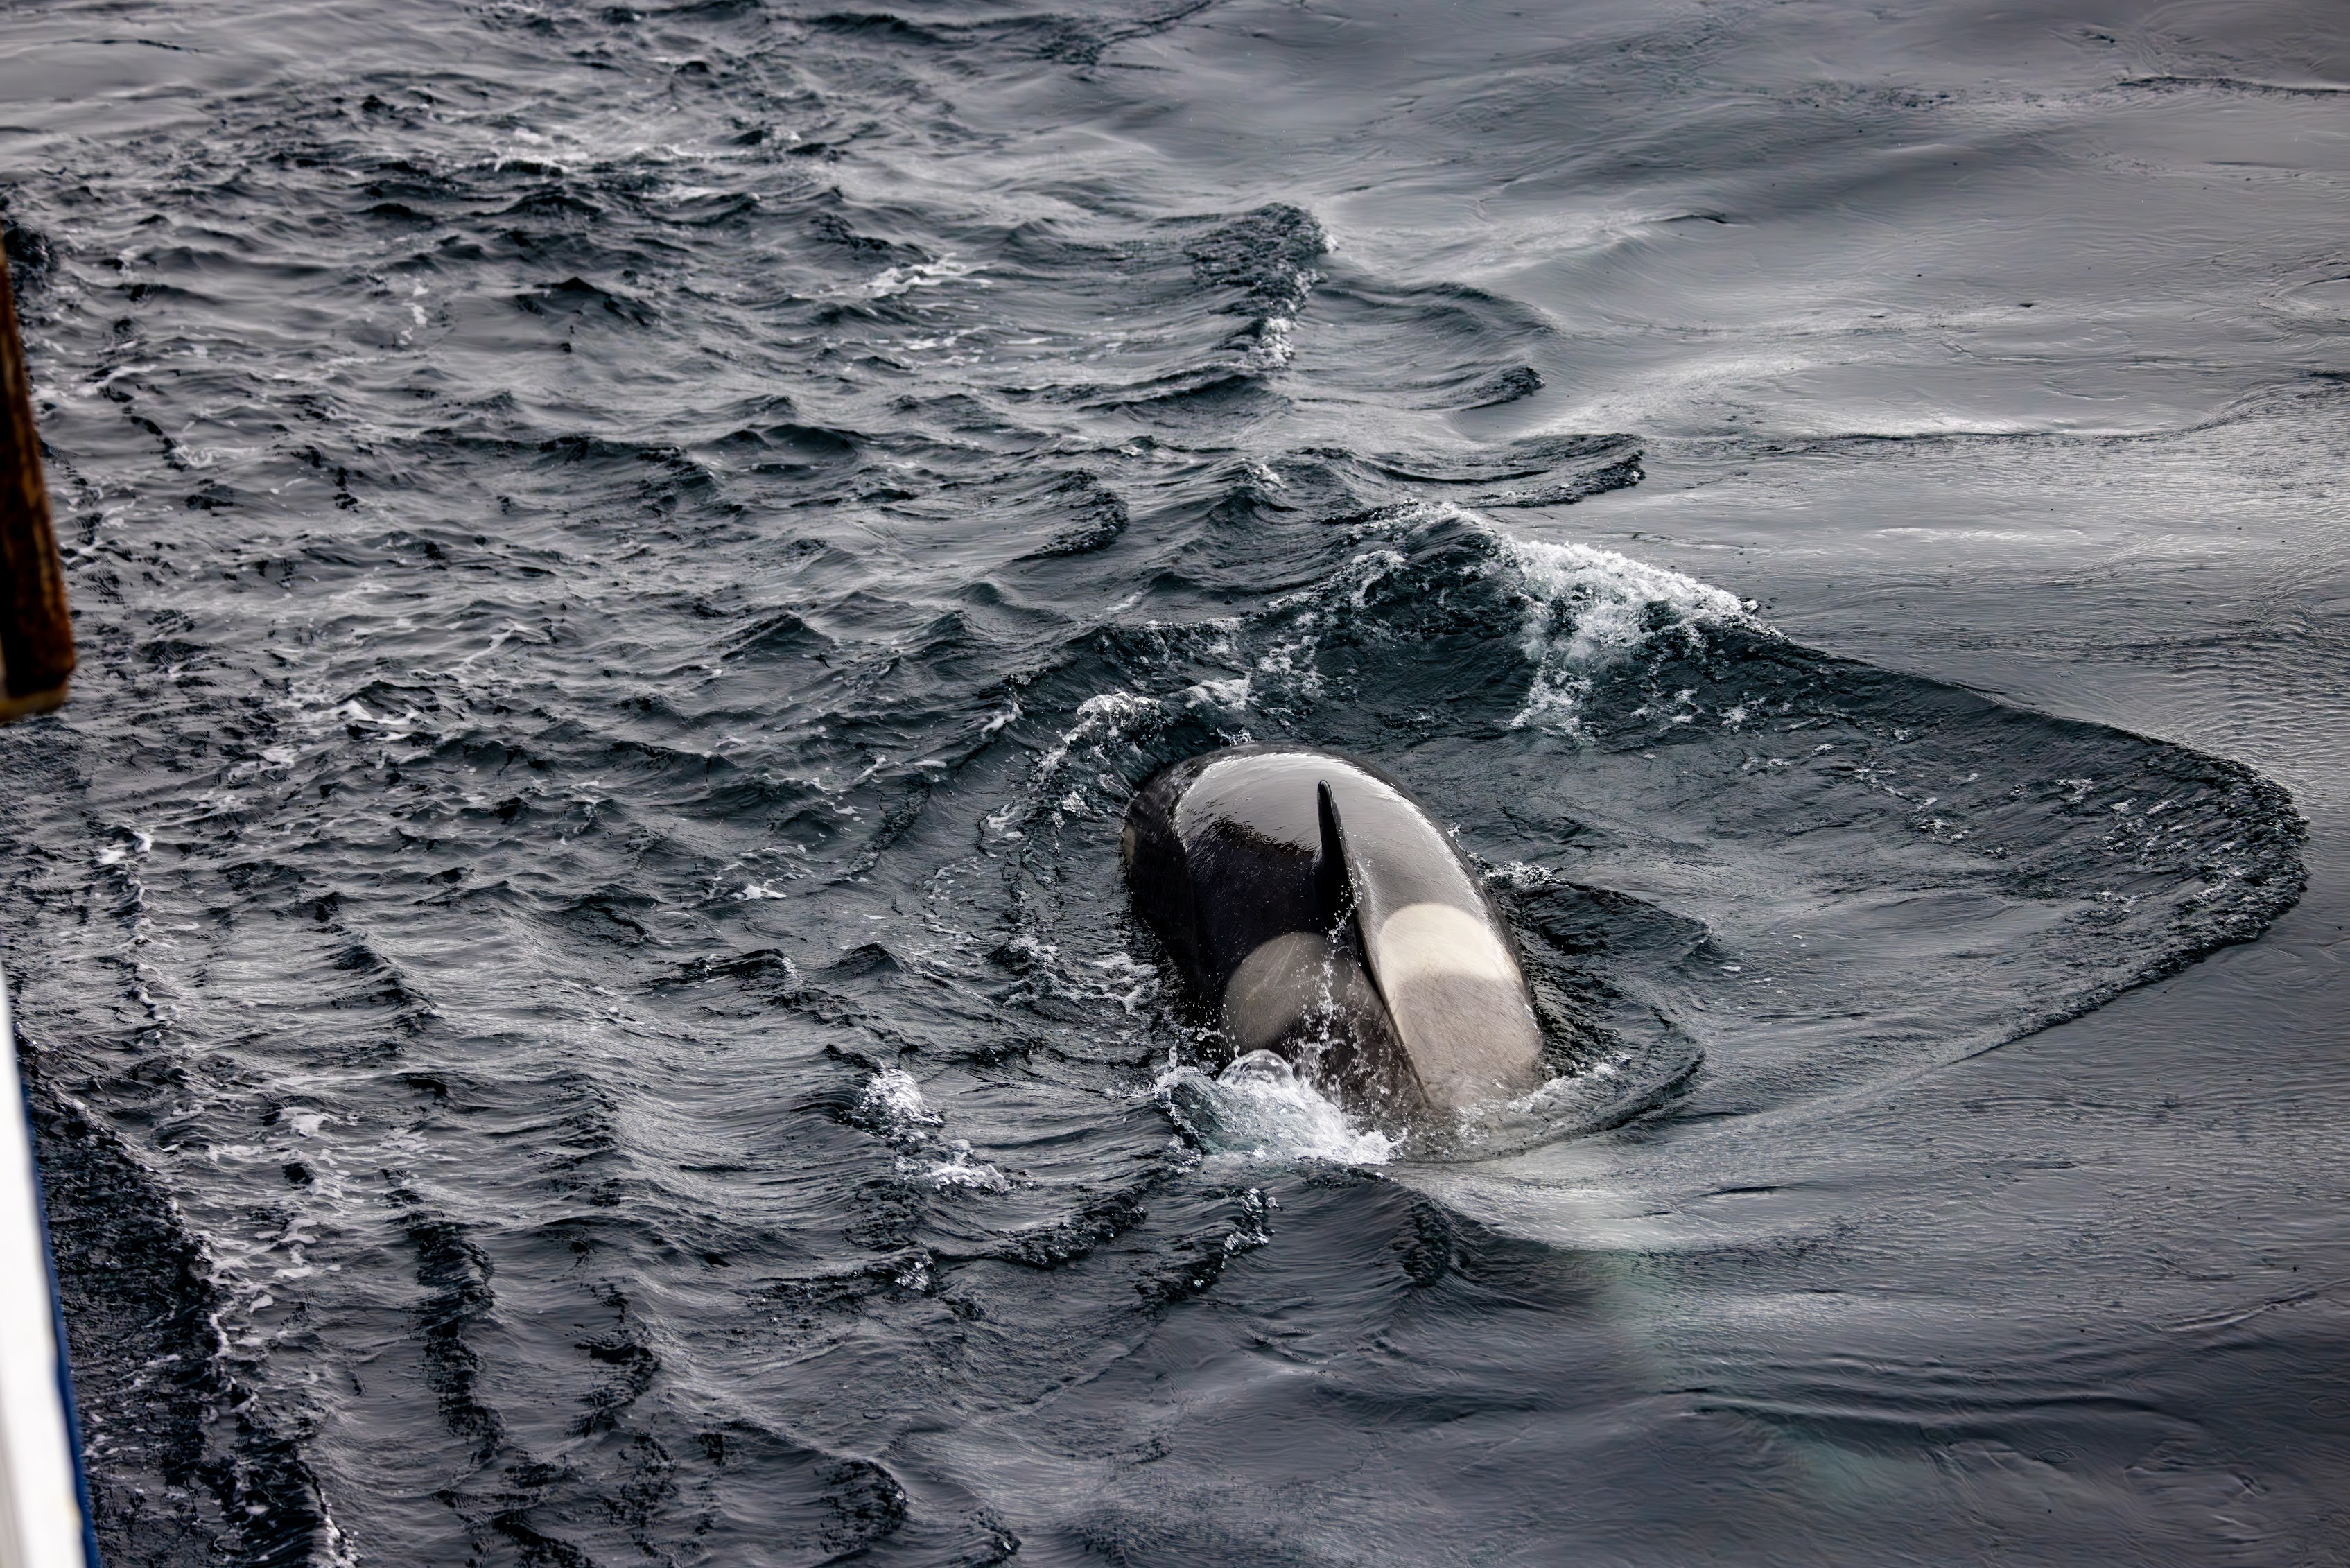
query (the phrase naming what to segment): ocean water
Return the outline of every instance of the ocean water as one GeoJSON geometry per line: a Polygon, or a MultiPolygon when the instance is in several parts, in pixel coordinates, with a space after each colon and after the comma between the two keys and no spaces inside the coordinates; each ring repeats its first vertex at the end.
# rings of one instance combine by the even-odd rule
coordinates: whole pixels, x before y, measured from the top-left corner
{"type": "Polygon", "coordinates": [[[0,19],[0,189],[84,653],[71,707],[0,736],[0,933],[47,1169],[101,1541],[110,1564],[2350,1563],[2350,16],[2314,5],[1125,3],[1055,13],[1009,0],[847,14],[760,4],[310,7],[34,0],[0,19]],[[1337,746],[1403,778],[1457,837],[1523,937],[1555,1075],[1536,1095],[1445,1127],[1365,1126],[1274,1062],[1225,1063],[1189,1029],[1118,879],[1119,813],[1157,766],[1243,739],[1337,746]]]}

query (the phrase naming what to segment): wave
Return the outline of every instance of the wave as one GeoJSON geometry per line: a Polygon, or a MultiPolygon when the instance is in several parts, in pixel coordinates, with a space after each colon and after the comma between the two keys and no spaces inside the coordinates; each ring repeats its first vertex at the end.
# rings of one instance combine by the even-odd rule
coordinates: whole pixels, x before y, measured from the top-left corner
{"type": "MultiPolygon", "coordinates": [[[[2003,1043],[2260,930],[2299,895],[2301,825],[2284,793],[2244,769],[2177,746],[2018,711],[1961,690],[1825,656],[1782,638],[1727,591],[1588,545],[1526,540],[1457,504],[1402,504],[1345,519],[1346,556],[1325,576],[1240,616],[1103,628],[1023,697],[1023,728],[1066,712],[1015,798],[988,814],[981,841],[1043,881],[1116,891],[1110,830],[1132,788],[1164,762],[1212,744],[1270,739],[1334,746],[1378,757],[1452,821],[1525,933],[1560,1074],[1539,1095],[1455,1129],[1367,1128],[1421,1157],[1472,1158],[1611,1126],[1705,1094],[1802,1101],[2003,1043]],[[1918,974],[1935,976],[1932,1005],[1919,1006],[1918,974]]],[[[1087,952],[1056,901],[1010,911],[1039,950],[1087,952]]],[[[1179,1075],[1192,1126],[1223,1126],[1232,1095],[1263,1085],[1179,1075]]],[[[1339,1134],[1299,1110],[1288,1135],[1298,1151],[1325,1157],[1339,1134]]],[[[1180,1071],[1188,1028],[1171,1012],[1160,1028],[1180,1071]]],[[[1123,951],[1147,958],[1149,940],[1128,929],[1123,951]]]]}

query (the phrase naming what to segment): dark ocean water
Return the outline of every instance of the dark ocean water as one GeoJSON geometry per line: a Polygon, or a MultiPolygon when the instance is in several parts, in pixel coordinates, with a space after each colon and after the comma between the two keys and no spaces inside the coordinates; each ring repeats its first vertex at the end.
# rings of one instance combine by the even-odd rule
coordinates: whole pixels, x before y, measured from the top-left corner
{"type": "Polygon", "coordinates": [[[1,931],[50,1184],[101,1536],[111,1564],[2350,1563],[2350,14],[2314,5],[1461,4],[929,5],[847,15],[767,5],[257,7],[59,1],[0,17],[0,184],[85,653],[71,708],[0,737],[1,931]],[[1557,1076],[1530,1100],[1440,1128],[1352,1124],[1307,1087],[1217,1077],[1127,907],[1115,850],[1125,800],[1166,761],[1240,739],[1335,745],[1378,762],[1451,826],[1523,936],[1557,1076]]]}

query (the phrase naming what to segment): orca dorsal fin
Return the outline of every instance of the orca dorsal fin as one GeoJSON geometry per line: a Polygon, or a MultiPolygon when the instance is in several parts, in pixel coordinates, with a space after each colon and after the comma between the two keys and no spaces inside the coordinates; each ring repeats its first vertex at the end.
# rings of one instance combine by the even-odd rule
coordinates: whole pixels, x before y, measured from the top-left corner
{"type": "Polygon", "coordinates": [[[1350,851],[1332,787],[1325,781],[1317,783],[1317,815],[1320,843],[1314,867],[1316,892],[1320,902],[1323,929],[1336,939],[1348,931],[1365,973],[1393,1023],[1392,1004],[1380,974],[1366,905],[1375,895],[1367,873],[1350,851]]]}
{"type": "Polygon", "coordinates": [[[1315,885],[1324,929],[1333,929],[1352,915],[1355,899],[1346,857],[1343,832],[1333,792],[1326,780],[1316,784],[1319,846],[1314,867],[1315,885]]]}

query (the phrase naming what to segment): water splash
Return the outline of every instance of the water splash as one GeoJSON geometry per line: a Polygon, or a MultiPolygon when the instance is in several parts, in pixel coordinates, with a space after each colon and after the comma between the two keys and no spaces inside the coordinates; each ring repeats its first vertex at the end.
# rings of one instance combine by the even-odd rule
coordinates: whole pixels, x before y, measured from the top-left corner
{"type": "Polygon", "coordinates": [[[895,1140],[923,1141],[931,1136],[929,1129],[941,1125],[942,1118],[928,1107],[917,1080],[904,1069],[881,1068],[868,1085],[859,1100],[859,1107],[876,1125],[882,1135],[895,1140]]]}
{"type": "Polygon", "coordinates": [[[1578,735],[1596,670],[1643,647],[1676,639],[1693,651],[1707,629],[1732,626],[1763,629],[1737,597],[1700,580],[1590,545],[1522,540],[1496,528],[1492,529],[1523,611],[1521,647],[1535,671],[1523,706],[1512,722],[1514,728],[1535,727],[1569,736],[1578,735]]]}
{"type": "Polygon", "coordinates": [[[899,1177],[925,1182],[941,1193],[958,1191],[1001,1193],[1010,1190],[1013,1181],[995,1167],[975,1158],[970,1140],[960,1138],[941,1141],[939,1132],[945,1119],[928,1106],[917,1080],[904,1069],[890,1067],[877,1071],[858,1100],[860,1117],[899,1150],[893,1166],[899,1177]]]}
{"type": "Polygon", "coordinates": [[[1376,1128],[1361,1128],[1280,1056],[1267,1050],[1243,1054],[1213,1077],[1195,1066],[1179,1065],[1159,1075],[1153,1089],[1176,1123],[1205,1151],[1261,1160],[1317,1159],[1353,1165],[1384,1165],[1399,1153],[1401,1140],[1376,1128]]]}

